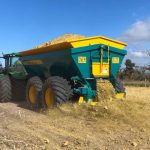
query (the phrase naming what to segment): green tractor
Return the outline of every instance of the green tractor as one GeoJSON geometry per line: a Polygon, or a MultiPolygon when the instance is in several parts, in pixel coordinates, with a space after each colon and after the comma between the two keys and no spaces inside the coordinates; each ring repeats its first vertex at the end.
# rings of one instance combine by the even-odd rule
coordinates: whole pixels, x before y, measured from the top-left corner
{"type": "Polygon", "coordinates": [[[0,80],[0,101],[4,102],[12,100],[26,100],[31,108],[39,108],[41,105],[45,108],[50,108],[61,104],[73,99],[77,99],[83,101],[91,103],[96,101],[97,92],[96,85],[96,81],[102,79],[109,80],[115,88],[116,95],[120,97],[125,95],[125,90],[122,83],[116,81],[116,77],[121,65],[123,59],[127,52],[123,48],[127,45],[121,42],[104,37],[100,36],[96,36],[98,37],[93,37],[81,39],[73,41],[69,41],[56,44],[44,47],[31,49],[26,51],[4,55],[3,57],[5,60],[5,68],[1,71],[0,80]]]}
{"type": "Polygon", "coordinates": [[[48,78],[45,82],[45,86],[43,88],[43,83],[46,78],[39,77],[38,75],[35,75],[27,73],[25,66],[22,62],[22,56],[18,53],[14,53],[10,54],[7,54],[2,57],[5,61],[5,67],[1,69],[0,78],[0,102],[4,102],[25,100],[26,99],[30,108],[36,109],[40,107],[41,105],[45,108],[53,107],[53,106],[62,104],[63,103],[70,99],[73,93],[73,91],[71,88],[71,86],[67,80],[60,76],[52,76],[48,78]],[[45,94],[44,98],[45,100],[42,104],[42,87],[45,94]]]}
{"type": "Polygon", "coordinates": [[[4,57],[0,57],[0,58],[5,60],[5,67],[1,67],[0,76],[0,102],[7,102],[17,98],[18,100],[21,96],[21,100],[24,96],[25,80],[26,72],[23,65],[21,64],[19,60],[20,56],[18,53],[13,53],[11,54],[7,54],[2,56],[4,57]]]}

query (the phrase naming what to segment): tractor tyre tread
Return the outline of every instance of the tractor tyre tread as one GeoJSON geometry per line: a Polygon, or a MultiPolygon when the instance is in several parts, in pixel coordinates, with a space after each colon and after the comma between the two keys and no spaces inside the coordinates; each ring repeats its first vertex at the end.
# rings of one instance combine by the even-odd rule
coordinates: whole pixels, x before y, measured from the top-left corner
{"type": "Polygon", "coordinates": [[[12,89],[10,77],[7,75],[3,75],[5,76],[0,77],[0,102],[8,102],[12,100],[12,89]]]}

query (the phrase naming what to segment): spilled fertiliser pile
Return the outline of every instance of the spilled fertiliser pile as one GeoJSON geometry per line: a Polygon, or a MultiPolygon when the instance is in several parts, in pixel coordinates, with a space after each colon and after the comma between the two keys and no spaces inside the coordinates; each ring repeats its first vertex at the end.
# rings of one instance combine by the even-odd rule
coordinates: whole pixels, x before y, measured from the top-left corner
{"type": "MultiPolygon", "coordinates": [[[[103,121],[109,119],[113,121],[119,121],[127,123],[134,123],[134,119],[137,118],[135,106],[135,104],[133,104],[128,101],[121,100],[111,99],[111,101],[103,102],[105,101],[99,102],[94,106],[90,104],[86,103],[80,104],[76,103],[74,104],[70,103],[64,104],[60,106],[59,107],[44,111],[43,113],[53,118],[53,117],[56,118],[59,116],[67,116],[80,119],[88,119],[86,118],[93,120],[99,120],[103,121]]],[[[105,122],[106,124],[108,123],[106,122],[105,122]]]]}
{"type": "Polygon", "coordinates": [[[112,84],[109,80],[96,80],[97,95],[96,100],[97,98],[97,101],[101,102],[104,101],[102,102],[110,101],[115,98],[115,90],[112,84]]]}
{"type": "MultiPolygon", "coordinates": [[[[148,99],[142,99],[142,101],[138,101],[138,97],[137,99],[130,98],[131,94],[129,97],[127,94],[127,98],[121,99],[117,99],[113,97],[110,98],[110,95],[113,96],[112,92],[108,97],[106,96],[109,99],[104,100],[101,99],[97,104],[93,106],[93,105],[86,103],[81,104],[75,103],[76,104],[70,103],[64,104],[60,106],[57,108],[52,109],[45,112],[46,114],[51,116],[52,113],[54,117],[55,116],[62,114],[60,115],[68,116],[76,118],[86,118],[100,120],[111,120],[117,122],[121,122],[132,125],[137,127],[145,124],[144,118],[147,118],[148,114],[149,116],[150,114],[145,113],[147,112],[147,109],[144,110],[145,106],[146,108],[150,107],[150,105],[147,100],[148,99]]],[[[108,123],[106,122],[105,122],[106,124],[108,123]]]]}

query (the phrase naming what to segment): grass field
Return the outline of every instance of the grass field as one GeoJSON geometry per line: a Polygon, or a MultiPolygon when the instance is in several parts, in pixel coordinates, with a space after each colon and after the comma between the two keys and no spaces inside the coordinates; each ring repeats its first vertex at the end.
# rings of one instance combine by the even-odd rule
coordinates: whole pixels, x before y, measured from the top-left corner
{"type": "Polygon", "coordinates": [[[148,81],[126,81],[125,80],[124,85],[128,86],[141,87],[150,87],[150,82],[148,81]]]}
{"type": "Polygon", "coordinates": [[[46,112],[34,112],[22,107],[24,103],[23,102],[15,104],[13,103],[4,103],[0,104],[0,149],[3,150],[21,149],[22,150],[40,150],[44,149],[51,150],[133,150],[146,150],[150,149],[150,88],[138,87],[127,87],[127,96],[125,100],[114,100],[110,102],[101,103],[100,102],[98,106],[94,107],[86,105],[72,105],[68,104],[63,106],[59,108],[53,109],[46,112]]]}

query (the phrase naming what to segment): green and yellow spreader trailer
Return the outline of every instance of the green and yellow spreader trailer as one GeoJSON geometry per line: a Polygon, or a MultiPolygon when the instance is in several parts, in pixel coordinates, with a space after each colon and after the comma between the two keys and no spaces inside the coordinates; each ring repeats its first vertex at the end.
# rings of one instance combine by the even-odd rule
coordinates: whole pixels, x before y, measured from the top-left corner
{"type": "Polygon", "coordinates": [[[101,36],[92,37],[68,41],[44,47],[32,49],[24,51],[17,53],[13,53],[2,56],[5,60],[5,67],[2,72],[0,76],[0,101],[4,102],[12,100],[21,100],[26,99],[31,108],[38,108],[42,106],[44,108],[50,108],[59,105],[68,101],[72,101],[77,100],[84,101],[90,103],[97,101],[96,98],[97,93],[96,84],[97,80],[105,79],[110,81],[114,87],[117,97],[121,97],[125,95],[125,90],[121,82],[117,81],[117,74],[121,66],[122,61],[127,52],[124,48],[125,48],[126,44],[112,39],[101,36]]]}

